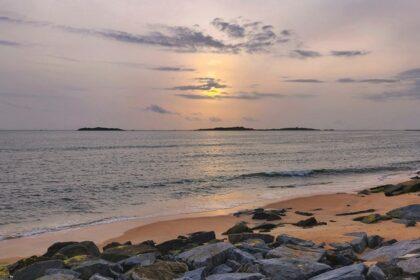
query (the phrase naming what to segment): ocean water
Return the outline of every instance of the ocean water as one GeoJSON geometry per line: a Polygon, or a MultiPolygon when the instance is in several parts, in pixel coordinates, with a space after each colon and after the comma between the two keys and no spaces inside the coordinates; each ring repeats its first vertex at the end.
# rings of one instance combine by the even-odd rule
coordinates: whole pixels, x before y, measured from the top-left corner
{"type": "Polygon", "coordinates": [[[52,231],[129,219],[138,219],[227,208],[262,200],[283,198],[314,193],[347,191],[382,183],[390,176],[409,175],[420,169],[420,132],[412,131],[204,131],[135,131],[111,132],[42,131],[0,131],[0,239],[15,238],[52,231]]]}

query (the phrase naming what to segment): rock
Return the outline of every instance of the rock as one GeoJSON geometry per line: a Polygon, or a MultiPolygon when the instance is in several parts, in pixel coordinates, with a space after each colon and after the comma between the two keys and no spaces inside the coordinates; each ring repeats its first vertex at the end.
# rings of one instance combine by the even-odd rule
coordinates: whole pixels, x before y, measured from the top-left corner
{"type": "Polygon", "coordinates": [[[10,274],[8,269],[7,266],[3,265],[0,265],[0,280],[10,279],[9,278],[10,274]]]}
{"type": "Polygon", "coordinates": [[[242,233],[238,234],[229,234],[228,237],[230,243],[235,244],[250,239],[260,239],[264,241],[266,243],[272,243],[274,240],[274,236],[268,234],[254,233],[242,233]]]}
{"type": "Polygon", "coordinates": [[[175,279],[178,280],[205,280],[206,268],[204,267],[185,272],[185,273],[182,277],[175,279]]]}
{"type": "Polygon", "coordinates": [[[397,266],[397,261],[399,260],[393,259],[395,260],[385,261],[381,261],[376,263],[376,266],[382,270],[386,276],[386,279],[402,279],[400,278],[403,274],[403,272],[401,268],[397,266]]]}
{"type": "Polygon", "coordinates": [[[16,280],[34,280],[40,277],[45,275],[45,274],[48,269],[58,268],[62,268],[64,263],[60,260],[46,260],[48,261],[44,261],[36,262],[30,265],[20,269],[13,274],[13,279],[16,280]]]}
{"type": "Polygon", "coordinates": [[[241,223],[238,223],[229,229],[225,232],[224,231],[223,235],[235,234],[244,233],[252,233],[252,229],[247,226],[244,222],[239,222],[241,223]]]}
{"type": "Polygon", "coordinates": [[[111,268],[114,264],[104,260],[91,260],[74,267],[73,270],[81,274],[80,278],[84,280],[87,280],[92,276],[96,274],[101,274],[99,275],[109,277],[113,277],[115,276],[115,272],[113,272],[111,268]]]}
{"type": "Polygon", "coordinates": [[[240,243],[235,244],[236,247],[241,250],[249,253],[254,254],[260,253],[264,255],[269,251],[272,249],[262,240],[260,239],[248,239],[240,243]]]}
{"type": "Polygon", "coordinates": [[[226,273],[224,274],[220,274],[210,275],[210,276],[205,279],[207,280],[257,280],[265,278],[263,277],[265,276],[259,273],[226,273]]]}
{"type": "Polygon", "coordinates": [[[233,272],[233,269],[229,266],[225,264],[222,264],[217,266],[209,273],[212,274],[220,274],[229,273],[233,272]]]}
{"type": "Polygon", "coordinates": [[[386,196],[391,196],[420,191],[420,181],[415,179],[394,185],[386,185],[380,186],[373,188],[370,189],[371,192],[384,192],[386,196]]]}
{"type": "Polygon", "coordinates": [[[383,246],[379,248],[369,252],[365,253],[361,258],[365,261],[379,260],[384,261],[389,261],[396,258],[412,253],[416,253],[420,252],[420,239],[416,240],[408,240],[400,241],[388,246],[383,246]]]}
{"type": "Polygon", "coordinates": [[[106,245],[102,248],[103,250],[104,251],[108,249],[124,245],[132,245],[131,241],[129,241],[125,242],[124,244],[122,244],[118,242],[112,242],[106,245]]]}
{"type": "Polygon", "coordinates": [[[236,248],[230,252],[228,258],[231,260],[237,261],[238,263],[243,264],[253,263],[256,259],[255,258],[252,254],[249,253],[236,248]]]}
{"type": "Polygon", "coordinates": [[[190,240],[183,238],[176,238],[178,239],[169,240],[164,242],[157,245],[156,246],[158,249],[162,254],[166,254],[169,252],[173,251],[177,251],[182,250],[186,248],[191,244],[190,240]]]}
{"type": "Polygon", "coordinates": [[[302,260],[294,259],[265,259],[257,262],[261,265],[261,272],[268,277],[273,280],[295,280],[308,279],[308,278],[330,270],[331,270],[331,267],[325,264],[314,262],[302,260]]]}
{"type": "Polygon", "coordinates": [[[113,262],[118,262],[120,261],[136,255],[154,252],[157,252],[157,248],[149,245],[143,244],[140,244],[136,245],[124,245],[107,249],[107,250],[102,253],[101,258],[108,261],[113,262]]]}
{"type": "Polygon", "coordinates": [[[414,205],[409,205],[407,206],[394,209],[387,213],[387,214],[393,218],[403,219],[407,220],[411,220],[420,221],[420,204],[412,204],[414,205]]]}
{"type": "Polygon", "coordinates": [[[282,234],[276,238],[277,243],[280,245],[285,244],[289,244],[296,245],[304,247],[314,247],[317,245],[311,241],[309,241],[293,237],[286,234],[282,234]]]}
{"type": "Polygon", "coordinates": [[[53,275],[45,275],[41,277],[36,279],[37,280],[77,280],[80,278],[71,275],[65,274],[55,274],[53,275]]]}
{"type": "Polygon", "coordinates": [[[133,280],[141,280],[145,279],[152,280],[170,280],[181,277],[188,269],[187,265],[183,263],[177,262],[162,261],[148,266],[138,266],[130,270],[129,274],[133,280]]]}
{"type": "Polygon", "coordinates": [[[93,276],[88,279],[90,280],[112,280],[115,278],[105,277],[98,274],[97,274],[93,275],[93,276]]]}
{"type": "Polygon", "coordinates": [[[200,244],[206,243],[215,239],[216,239],[215,232],[213,231],[207,231],[209,232],[204,231],[200,231],[200,232],[191,233],[188,238],[191,242],[202,245],[200,244]]]}
{"type": "Polygon", "coordinates": [[[225,262],[234,250],[236,248],[232,245],[224,242],[219,242],[219,243],[203,245],[196,247],[192,249],[179,254],[176,257],[177,260],[187,263],[189,267],[194,269],[205,266],[210,269],[225,262]]]}
{"type": "Polygon", "coordinates": [[[384,246],[388,246],[393,244],[399,241],[395,239],[391,239],[389,240],[384,241],[381,243],[381,247],[384,246]]]}
{"type": "Polygon", "coordinates": [[[368,213],[375,212],[375,209],[368,209],[366,210],[356,211],[352,212],[348,212],[336,214],[336,216],[343,216],[354,215],[368,213]]]}
{"type": "Polygon", "coordinates": [[[63,275],[67,275],[72,276],[76,279],[78,279],[80,275],[80,273],[78,273],[72,270],[68,269],[59,269],[53,268],[55,269],[50,269],[46,270],[46,275],[54,275],[58,274],[63,275]]]}
{"type": "Polygon", "coordinates": [[[64,258],[71,258],[75,256],[82,255],[88,255],[92,256],[99,257],[100,255],[99,249],[97,247],[93,242],[89,241],[84,241],[82,242],[74,243],[60,248],[53,256],[54,257],[62,258],[64,255],[64,258]]]}
{"type": "Polygon", "coordinates": [[[367,273],[366,275],[366,279],[369,280],[385,280],[385,275],[384,273],[378,266],[374,265],[369,268],[367,273]]]}
{"type": "Polygon", "coordinates": [[[326,225],[327,224],[323,222],[319,222],[313,217],[309,218],[305,220],[302,220],[294,224],[294,225],[305,228],[316,226],[322,225],[326,225]]]}
{"type": "Polygon", "coordinates": [[[90,260],[94,260],[98,259],[97,257],[86,255],[81,255],[79,256],[75,256],[71,258],[65,259],[63,262],[65,267],[72,268],[70,267],[76,266],[80,264],[90,260]]]}
{"type": "Polygon", "coordinates": [[[390,217],[386,215],[374,214],[369,214],[371,215],[362,216],[354,218],[353,221],[359,221],[366,224],[370,224],[380,222],[378,221],[389,220],[390,218],[390,217]]]}
{"type": "Polygon", "coordinates": [[[34,256],[30,256],[32,257],[25,258],[18,261],[12,264],[7,267],[9,271],[10,274],[13,274],[18,270],[25,267],[37,262],[49,260],[49,258],[48,257],[40,256],[42,257],[34,256]]]}
{"type": "Polygon", "coordinates": [[[358,260],[357,256],[354,253],[353,249],[350,244],[344,244],[340,246],[338,246],[332,250],[328,250],[326,254],[326,257],[330,264],[331,264],[335,267],[336,266],[345,266],[353,264],[354,262],[358,260]]]}
{"type": "Polygon", "coordinates": [[[304,216],[313,216],[314,214],[309,212],[299,211],[295,211],[295,215],[296,214],[304,216]]]}
{"type": "Polygon", "coordinates": [[[55,254],[61,249],[65,247],[71,245],[76,244],[79,242],[70,241],[68,242],[57,242],[52,245],[49,248],[48,246],[47,252],[42,256],[49,258],[53,256],[55,254]]]}
{"type": "Polygon", "coordinates": [[[142,254],[130,257],[119,262],[117,263],[120,264],[123,268],[125,272],[135,266],[147,266],[152,264],[156,261],[156,257],[160,254],[157,252],[152,252],[150,253],[142,254]]]}
{"type": "Polygon", "coordinates": [[[259,230],[266,231],[270,231],[278,226],[276,224],[268,223],[264,223],[262,224],[261,224],[252,228],[252,230],[259,230]]]}
{"type": "Polygon", "coordinates": [[[378,235],[372,235],[367,238],[367,246],[371,249],[375,249],[379,247],[382,243],[384,239],[384,238],[378,235]]]}
{"type": "Polygon", "coordinates": [[[317,262],[321,261],[324,257],[326,255],[326,251],[324,249],[318,248],[305,247],[294,245],[289,244],[287,245],[282,245],[268,252],[266,256],[268,258],[281,258],[290,259],[290,258],[308,261],[317,262]]]}
{"type": "Polygon", "coordinates": [[[418,257],[414,257],[406,260],[399,261],[397,264],[397,266],[401,268],[403,271],[405,273],[419,277],[420,277],[420,258],[418,257]]]}
{"type": "Polygon", "coordinates": [[[355,264],[347,266],[346,266],[326,272],[318,275],[309,279],[310,280],[364,280],[365,278],[364,273],[366,269],[366,267],[362,264],[355,264]]]}
{"type": "Polygon", "coordinates": [[[364,235],[353,240],[350,243],[351,246],[355,252],[360,254],[361,253],[366,249],[367,245],[367,236],[365,233],[364,235]]]}
{"type": "Polygon", "coordinates": [[[252,219],[261,220],[265,220],[269,221],[280,220],[282,215],[284,215],[285,210],[284,209],[278,210],[265,210],[261,208],[259,209],[255,209],[253,214],[252,219]]]}

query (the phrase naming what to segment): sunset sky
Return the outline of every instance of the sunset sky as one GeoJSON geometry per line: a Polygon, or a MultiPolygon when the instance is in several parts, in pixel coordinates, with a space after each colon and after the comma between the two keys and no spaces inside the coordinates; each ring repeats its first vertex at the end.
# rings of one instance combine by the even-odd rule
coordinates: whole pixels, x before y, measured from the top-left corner
{"type": "Polygon", "coordinates": [[[192,129],[205,127],[242,125],[257,128],[274,128],[292,126],[343,129],[420,129],[420,1],[390,1],[386,0],[366,1],[279,1],[227,1],[211,0],[205,1],[71,0],[0,0],[0,129],[75,129],[85,126],[103,126],[130,129],[192,129]]]}

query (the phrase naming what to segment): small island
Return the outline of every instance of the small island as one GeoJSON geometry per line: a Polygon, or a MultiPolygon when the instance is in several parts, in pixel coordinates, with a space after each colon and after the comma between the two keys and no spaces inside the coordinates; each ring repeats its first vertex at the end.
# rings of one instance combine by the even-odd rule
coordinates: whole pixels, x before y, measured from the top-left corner
{"type": "Polygon", "coordinates": [[[320,129],[309,128],[299,127],[276,128],[266,129],[261,129],[247,128],[242,126],[239,126],[235,127],[225,127],[205,128],[199,129],[196,131],[320,131],[320,129]]]}
{"type": "Polygon", "coordinates": [[[83,127],[85,128],[79,128],[78,131],[125,131],[122,129],[118,128],[114,128],[98,127],[91,127],[93,128],[87,127],[83,127]]]}

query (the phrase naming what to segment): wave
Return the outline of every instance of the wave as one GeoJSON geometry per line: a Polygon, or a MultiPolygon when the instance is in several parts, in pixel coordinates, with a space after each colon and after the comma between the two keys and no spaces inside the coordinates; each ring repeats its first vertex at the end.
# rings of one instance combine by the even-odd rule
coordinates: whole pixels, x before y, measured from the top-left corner
{"type": "Polygon", "coordinates": [[[265,178],[288,177],[312,177],[320,175],[336,175],[359,174],[365,174],[382,172],[389,171],[396,171],[413,170],[417,169],[420,165],[420,161],[411,161],[405,162],[395,163],[383,166],[354,167],[347,168],[329,169],[317,169],[303,170],[281,171],[259,172],[254,173],[242,174],[236,178],[242,179],[247,178],[265,178]]]}

